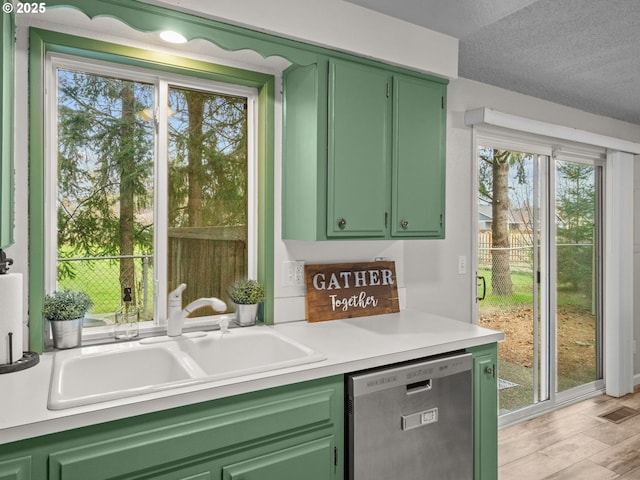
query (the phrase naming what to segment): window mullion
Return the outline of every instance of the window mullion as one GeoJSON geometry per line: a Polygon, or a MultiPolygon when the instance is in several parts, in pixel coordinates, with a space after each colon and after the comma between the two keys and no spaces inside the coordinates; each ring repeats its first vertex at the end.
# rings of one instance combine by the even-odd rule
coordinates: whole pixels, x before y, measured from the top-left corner
{"type": "Polygon", "coordinates": [[[157,80],[155,119],[156,125],[155,150],[155,184],[154,203],[155,207],[154,218],[154,298],[155,323],[162,325],[167,325],[167,303],[168,287],[167,283],[168,273],[167,257],[168,239],[168,157],[168,82],[164,80],[157,80]]]}

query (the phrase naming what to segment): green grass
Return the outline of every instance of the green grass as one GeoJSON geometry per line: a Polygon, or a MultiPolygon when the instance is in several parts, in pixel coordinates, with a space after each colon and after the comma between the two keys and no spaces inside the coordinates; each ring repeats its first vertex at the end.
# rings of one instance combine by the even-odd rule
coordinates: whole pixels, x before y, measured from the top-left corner
{"type": "Polygon", "coordinates": [[[511,279],[513,290],[513,294],[508,296],[502,295],[494,295],[492,292],[492,275],[490,269],[482,269],[477,273],[485,278],[486,286],[486,294],[484,299],[480,303],[480,308],[481,312],[489,313],[525,308],[533,304],[533,276],[531,272],[511,271],[511,279]]]}
{"type": "Polygon", "coordinates": [[[58,289],[70,289],[83,291],[89,295],[95,305],[91,308],[92,313],[100,313],[113,312],[121,305],[121,296],[119,283],[118,279],[119,275],[119,267],[117,262],[108,260],[101,260],[99,261],[85,261],[69,262],[74,272],[74,278],[66,278],[58,280],[58,289]]]}
{"type": "MultiPolygon", "coordinates": [[[[101,315],[115,312],[121,304],[122,294],[120,290],[119,273],[119,262],[115,260],[95,260],[91,261],[78,261],[68,262],[73,270],[74,276],[58,280],[58,290],[70,289],[83,291],[89,295],[94,304],[89,313],[101,315]]],[[[149,302],[152,297],[152,270],[150,267],[148,276],[149,302]]],[[[141,271],[140,260],[136,260],[136,279],[140,282],[141,271]]]]}
{"type": "MultiPolygon", "coordinates": [[[[486,297],[480,304],[480,308],[494,309],[498,309],[502,307],[529,307],[533,305],[533,275],[531,272],[511,271],[511,278],[513,289],[513,294],[508,296],[500,295],[493,295],[491,286],[492,278],[491,269],[480,269],[477,275],[484,276],[486,284],[486,297]]],[[[557,295],[557,302],[558,308],[567,307],[576,307],[589,311],[591,308],[591,300],[584,295],[584,293],[565,288],[558,288],[557,295]]]]}

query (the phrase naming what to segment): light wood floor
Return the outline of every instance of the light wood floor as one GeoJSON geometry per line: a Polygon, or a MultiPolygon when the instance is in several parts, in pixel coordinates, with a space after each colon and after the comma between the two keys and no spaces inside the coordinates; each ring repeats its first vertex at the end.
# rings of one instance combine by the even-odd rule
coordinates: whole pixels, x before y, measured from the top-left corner
{"type": "Polygon", "coordinates": [[[640,393],[636,388],[636,393],[620,398],[615,398],[602,395],[574,405],[501,430],[499,434],[499,480],[566,480],[640,479],[640,414],[616,424],[599,417],[624,406],[640,411],[640,393]]]}

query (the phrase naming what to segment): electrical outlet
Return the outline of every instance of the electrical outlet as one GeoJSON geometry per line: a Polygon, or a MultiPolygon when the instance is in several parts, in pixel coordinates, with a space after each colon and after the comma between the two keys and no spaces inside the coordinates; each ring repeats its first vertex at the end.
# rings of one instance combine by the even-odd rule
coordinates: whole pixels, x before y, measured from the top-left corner
{"type": "Polygon", "coordinates": [[[294,285],[299,286],[304,286],[305,282],[304,275],[304,261],[297,261],[292,263],[296,264],[294,266],[294,276],[293,281],[294,285]]]}
{"type": "Polygon", "coordinates": [[[300,286],[304,286],[304,261],[284,261],[283,264],[283,286],[287,287],[300,286]]]}
{"type": "Polygon", "coordinates": [[[291,261],[283,261],[283,279],[282,283],[285,287],[294,285],[294,282],[295,262],[291,261]]]}

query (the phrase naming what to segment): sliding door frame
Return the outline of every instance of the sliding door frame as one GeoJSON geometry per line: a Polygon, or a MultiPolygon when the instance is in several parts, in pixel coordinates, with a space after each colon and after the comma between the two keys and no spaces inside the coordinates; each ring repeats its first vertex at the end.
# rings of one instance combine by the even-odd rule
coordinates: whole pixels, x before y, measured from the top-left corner
{"type": "MultiPolygon", "coordinates": [[[[533,405],[501,416],[499,422],[501,426],[513,423],[601,393],[605,390],[605,378],[562,392],[557,392],[557,300],[553,278],[557,278],[557,261],[555,245],[556,227],[552,216],[555,210],[555,178],[556,158],[561,149],[557,141],[553,142],[546,138],[501,128],[481,126],[473,128],[473,157],[472,191],[477,191],[478,179],[478,149],[482,146],[510,150],[536,155],[536,164],[540,167],[541,180],[534,195],[540,195],[545,208],[540,210],[540,223],[547,225],[546,237],[541,239],[544,246],[538,256],[535,248],[534,263],[540,272],[541,282],[534,287],[534,303],[540,302],[540,309],[535,305],[534,326],[534,387],[533,405]],[[539,350],[538,336],[547,343],[548,350],[539,350]],[[548,373],[539,371],[540,360],[548,373]]],[[[590,160],[581,162],[601,167],[602,176],[606,176],[605,149],[567,142],[571,150],[583,151],[590,160]]],[[[598,242],[603,242],[602,233],[606,227],[606,217],[603,206],[607,201],[607,191],[601,183],[599,190],[598,214],[600,218],[598,242]]],[[[478,320],[478,288],[476,276],[472,275],[472,291],[477,299],[472,304],[472,319],[478,320]]],[[[472,272],[478,272],[478,241],[476,233],[472,237],[472,272]]],[[[598,270],[601,304],[604,303],[605,291],[602,287],[604,280],[603,260],[600,260],[598,270]]],[[[600,307],[601,329],[597,331],[598,341],[603,345],[605,311],[600,307]]],[[[472,195],[472,222],[477,222],[478,214],[477,195],[472,195]]],[[[607,364],[606,349],[598,348],[596,353],[602,355],[601,362],[607,364]]],[[[604,257],[605,247],[600,243],[600,250],[604,257]]]]}

